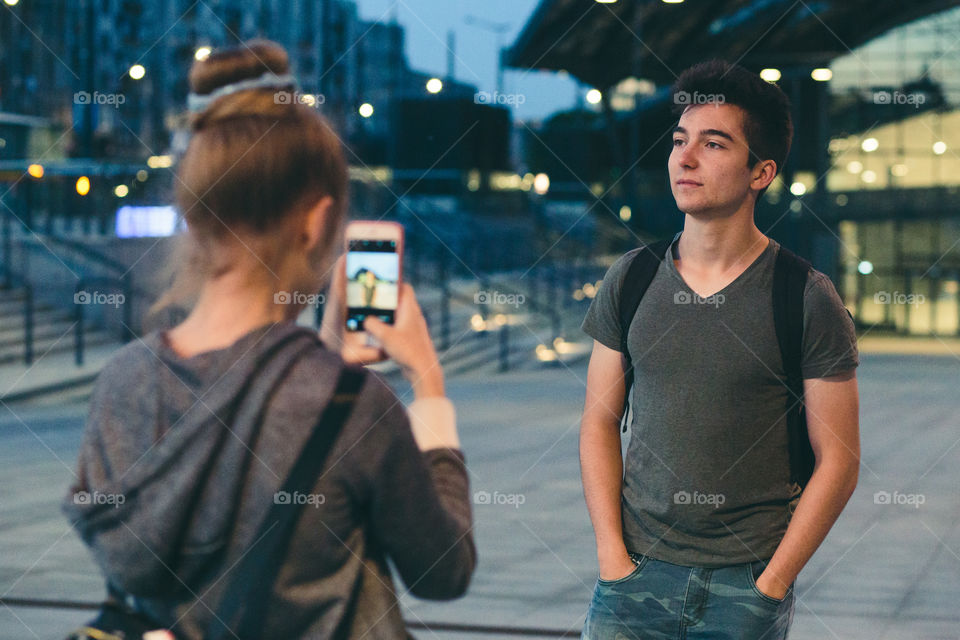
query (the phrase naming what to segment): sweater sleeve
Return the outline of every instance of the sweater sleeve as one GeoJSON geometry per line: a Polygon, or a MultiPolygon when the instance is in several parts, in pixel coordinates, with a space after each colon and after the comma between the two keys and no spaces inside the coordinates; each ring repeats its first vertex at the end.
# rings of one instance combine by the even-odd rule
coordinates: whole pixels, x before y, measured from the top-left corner
{"type": "Polygon", "coordinates": [[[476,563],[476,552],[472,530],[473,526],[465,459],[460,449],[436,448],[421,452],[415,441],[406,412],[398,402],[386,411],[382,426],[388,430],[387,446],[376,471],[372,489],[371,514],[373,535],[390,558],[410,592],[417,597],[439,600],[457,598],[465,593],[476,563]]]}

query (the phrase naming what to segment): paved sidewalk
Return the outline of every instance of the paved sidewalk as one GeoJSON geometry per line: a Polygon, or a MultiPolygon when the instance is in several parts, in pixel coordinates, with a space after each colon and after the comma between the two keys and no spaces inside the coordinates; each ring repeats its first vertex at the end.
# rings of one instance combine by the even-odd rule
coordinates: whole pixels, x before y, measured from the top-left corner
{"type": "MultiPolygon", "coordinates": [[[[791,640],[960,640],[960,472],[960,398],[960,360],[944,357],[865,354],[860,369],[863,466],[857,491],[825,542],[798,578],[798,600],[791,640]],[[923,497],[922,505],[875,503],[877,491],[923,497]]],[[[582,496],[577,458],[577,431],[587,365],[580,363],[571,370],[561,367],[483,377],[468,374],[451,380],[447,388],[457,404],[462,439],[471,474],[472,490],[485,504],[474,504],[480,564],[467,597],[451,603],[433,603],[403,598],[407,620],[579,629],[597,576],[592,533],[582,496]]],[[[93,601],[103,593],[100,580],[84,549],[57,512],[57,502],[69,480],[80,432],[84,406],[54,407],[0,409],[0,593],[8,597],[66,598],[93,601]]],[[[88,617],[88,613],[0,607],[0,637],[61,638],[66,628],[88,617]]],[[[414,631],[418,639],[459,640],[510,636],[414,631]]]]}

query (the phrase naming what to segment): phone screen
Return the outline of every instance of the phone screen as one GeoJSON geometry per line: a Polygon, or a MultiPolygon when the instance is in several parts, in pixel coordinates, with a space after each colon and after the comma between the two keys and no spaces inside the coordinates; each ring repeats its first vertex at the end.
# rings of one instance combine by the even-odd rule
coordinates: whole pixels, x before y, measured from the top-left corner
{"type": "Polygon", "coordinates": [[[364,319],[369,315],[377,316],[382,321],[393,324],[398,301],[400,262],[396,240],[375,240],[353,239],[349,241],[346,259],[347,294],[347,314],[346,325],[348,330],[355,331],[362,330],[364,319]]]}

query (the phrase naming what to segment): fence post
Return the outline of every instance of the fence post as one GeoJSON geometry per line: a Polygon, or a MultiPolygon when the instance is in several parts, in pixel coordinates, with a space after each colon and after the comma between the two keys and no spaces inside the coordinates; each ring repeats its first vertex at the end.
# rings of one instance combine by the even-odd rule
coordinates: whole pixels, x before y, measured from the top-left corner
{"type": "Polygon", "coordinates": [[[446,254],[442,254],[439,265],[442,296],[441,297],[441,349],[445,350],[449,349],[450,337],[450,296],[448,274],[448,270],[446,254]]]}
{"type": "Polygon", "coordinates": [[[2,223],[3,244],[4,264],[3,262],[4,276],[4,288],[10,288],[12,283],[11,277],[11,273],[13,261],[12,256],[11,225],[11,213],[4,207],[2,223]]]}
{"type": "Polygon", "coordinates": [[[545,288],[548,293],[548,304],[552,310],[556,311],[557,305],[557,288],[558,284],[557,271],[557,266],[555,261],[552,261],[548,266],[547,284],[545,288]]]}
{"type": "Polygon", "coordinates": [[[134,336],[134,331],[132,327],[133,308],[133,295],[134,289],[129,277],[122,278],[122,289],[124,296],[124,301],[122,315],[122,320],[124,327],[121,337],[123,342],[129,342],[134,336]]]}
{"type": "Polygon", "coordinates": [[[75,346],[75,362],[76,366],[83,366],[84,362],[84,347],[83,324],[84,315],[83,310],[85,305],[78,302],[76,295],[85,288],[82,279],[77,282],[75,289],[74,305],[75,321],[74,330],[75,346]]]}
{"type": "Polygon", "coordinates": [[[485,302],[479,304],[479,313],[485,324],[488,317],[488,309],[492,301],[490,297],[492,293],[490,290],[489,278],[487,274],[483,273],[480,280],[480,291],[474,293],[474,298],[475,302],[480,302],[480,292],[484,292],[484,298],[485,302]]]}
{"type": "Polygon", "coordinates": [[[529,293],[533,308],[537,307],[538,279],[540,270],[539,266],[535,266],[528,274],[529,278],[529,293]]]}
{"type": "Polygon", "coordinates": [[[504,372],[509,370],[509,325],[505,323],[506,324],[501,325],[499,333],[499,361],[498,372],[504,372]]]}
{"type": "Polygon", "coordinates": [[[33,339],[34,321],[33,314],[34,310],[33,289],[29,283],[25,283],[24,291],[25,295],[24,304],[24,320],[25,342],[25,363],[30,366],[33,362],[33,339]]]}
{"type": "Polygon", "coordinates": [[[411,280],[415,287],[419,288],[422,281],[421,268],[421,253],[418,242],[409,243],[405,249],[409,253],[411,268],[411,280]]]}

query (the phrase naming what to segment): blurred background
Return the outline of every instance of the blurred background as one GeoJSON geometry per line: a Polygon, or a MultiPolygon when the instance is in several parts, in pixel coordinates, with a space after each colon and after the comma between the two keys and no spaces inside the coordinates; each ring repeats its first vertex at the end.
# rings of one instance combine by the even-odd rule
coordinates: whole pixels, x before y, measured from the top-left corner
{"type": "MultiPolygon", "coordinates": [[[[462,608],[445,609],[404,601],[409,621],[438,622],[424,637],[512,637],[507,631],[478,628],[498,619],[516,632],[573,633],[585,612],[595,571],[590,528],[579,490],[575,434],[590,343],[578,327],[608,265],[623,251],[682,229],[665,171],[675,107],[668,88],[684,68],[714,56],[741,64],[781,87],[792,99],[796,138],[784,170],[757,205],[757,226],[829,275],[857,324],[864,361],[864,429],[875,418],[874,440],[865,443],[866,478],[888,492],[924,481],[928,505],[939,505],[924,525],[888,510],[875,521],[854,515],[839,539],[855,544],[877,525],[894,541],[878,579],[887,586],[844,608],[818,615],[864,585],[847,582],[858,570],[829,572],[851,548],[839,547],[810,566],[810,608],[798,607],[797,637],[957,638],[957,610],[939,600],[960,591],[956,402],[960,346],[960,0],[467,0],[0,0],[0,403],[6,409],[0,515],[0,635],[58,636],[45,628],[86,616],[81,604],[98,594],[96,573],[54,506],[67,484],[89,392],[101,365],[119,346],[153,328],[143,314],[167,283],[162,268],[183,225],[170,201],[175,168],[188,139],[185,110],[188,66],[217,48],[264,36],[286,47],[302,89],[297,99],[329,117],[347,149],[352,189],[351,218],[398,220],[407,230],[405,277],[416,286],[459,405],[471,407],[480,431],[464,436],[475,484],[488,498],[478,501],[478,531],[488,535],[490,561],[462,608]],[[879,466],[913,446],[915,467],[884,476],[879,466]],[[37,604],[52,592],[63,606],[37,604]],[[902,557],[904,535],[916,554],[902,557]],[[515,497],[497,505],[497,490],[515,497]]],[[[322,312],[322,295],[300,320],[316,326],[322,312]]],[[[386,364],[381,370],[404,393],[400,375],[386,364]]],[[[163,322],[174,323],[186,310],[173,310],[163,322]]]]}

